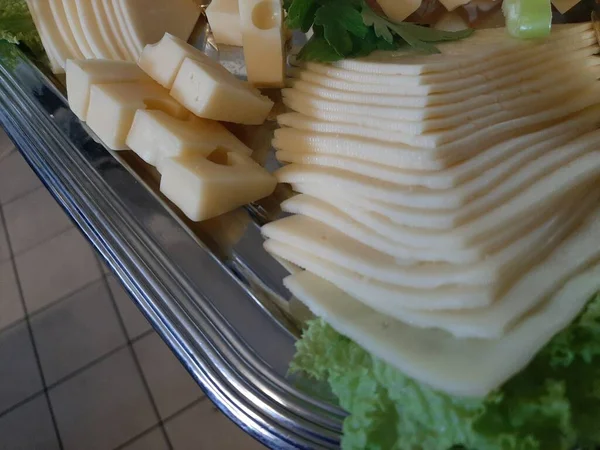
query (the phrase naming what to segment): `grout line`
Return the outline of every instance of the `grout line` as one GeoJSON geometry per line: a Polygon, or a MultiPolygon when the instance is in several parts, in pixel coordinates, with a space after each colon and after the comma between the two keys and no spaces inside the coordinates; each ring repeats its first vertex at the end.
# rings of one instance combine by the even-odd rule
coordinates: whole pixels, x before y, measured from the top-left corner
{"type": "MultiPolygon", "coordinates": [[[[45,186],[40,181],[40,185],[30,188],[24,192],[21,193],[15,197],[5,202],[0,204],[3,207],[9,204],[19,200],[32,193],[38,189],[45,186]]],[[[35,175],[36,177],[37,179],[37,175],[35,175]]]]}
{"type": "MultiPolygon", "coordinates": [[[[24,299],[23,291],[20,278],[14,257],[10,257],[15,275],[16,283],[25,317],[25,321],[31,343],[39,374],[43,387],[43,391],[50,414],[59,449],[63,450],[64,448],[58,425],[52,404],[49,396],[48,389],[41,362],[38,349],[36,345],[35,339],[26,303],[24,299]]],[[[7,230],[7,224],[2,210],[0,207],[0,219],[5,230],[7,230]]],[[[11,255],[13,254],[12,249],[12,245],[9,238],[7,246],[11,255]]]]}
{"type": "Polygon", "coordinates": [[[125,448],[136,441],[160,428],[161,426],[160,424],[156,424],[151,427],[147,429],[136,435],[122,444],[121,444],[113,449],[114,450],[121,450],[125,448]]]}
{"type": "MultiPolygon", "coordinates": [[[[61,236],[75,229],[81,233],[69,217],[70,224],[68,228],[65,228],[48,237],[43,241],[33,245],[33,246],[23,249],[18,252],[13,254],[13,258],[17,258],[36,249],[40,246],[61,236]]],[[[8,229],[5,231],[10,241],[10,235],[8,229]]]]}
{"type": "Polygon", "coordinates": [[[98,266],[103,274],[103,278],[111,301],[123,333],[127,339],[127,345],[135,365],[136,366],[144,387],[149,398],[152,407],[157,418],[164,437],[169,449],[173,450],[173,447],[169,437],[164,428],[164,423],[157,405],[136,353],[133,347],[133,341],[129,339],[126,327],[109,284],[108,281],[107,274],[104,273],[100,260],[96,258],[98,266]]]}
{"type": "Polygon", "coordinates": [[[40,390],[22,400],[6,409],[5,411],[0,412],[0,419],[1,419],[5,416],[16,410],[27,403],[39,397],[44,395],[43,389],[40,389],[40,390]]]}

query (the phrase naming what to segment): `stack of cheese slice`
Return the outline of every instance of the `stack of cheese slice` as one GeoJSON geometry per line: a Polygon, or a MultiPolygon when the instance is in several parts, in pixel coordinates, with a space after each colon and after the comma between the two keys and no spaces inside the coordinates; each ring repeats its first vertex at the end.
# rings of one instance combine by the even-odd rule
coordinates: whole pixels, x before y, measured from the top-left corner
{"type": "Polygon", "coordinates": [[[598,45],[590,24],[557,26],[545,42],[520,42],[503,36],[504,30],[478,31],[471,39],[443,45],[440,55],[422,56],[389,53],[328,65],[312,63],[299,64],[282,96],[293,112],[280,115],[274,143],[279,160],[290,164],[275,173],[281,183],[289,183],[298,194],[283,204],[283,211],[295,214],[263,227],[268,252],[304,270],[285,280],[292,293],[341,332],[410,375],[441,390],[462,395],[484,395],[523,367],[550,338],[571,320],[600,285],[597,268],[586,274],[600,258],[598,214],[600,166],[600,97],[598,45]],[[465,378],[465,363],[472,369],[465,378]]]}
{"type": "Polygon", "coordinates": [[[129,61],[137,61],[145,45],[155,43],[167,32],[187,40],[191,33],[200,15],[200,10],[192,0],[26,0],[54,73],[64,73],[67,59],[93,59],[98,58],[129,61]]]}
{"type": "Polygon", "coordinates": [[[222,117],[224,111],[236,111],[234,118],[242,122],[263,123],[273,103],[244,82],[237,79],[218,64],[173,35],[166,35],[158,44],[149,46],[144,50],[139,66],[131,62],[104,60],[69,60],[67,64],[67,87],[69,102],[74,113],[89,126],[106,146],[114,150],[132,150],[148,163],[156,167],[161,176],[160,190],[192,221],[201,221],[213,218],[271,194],[277,185],[276,179],[249,156],[253,152],[216,120],[222,117]],[[194,91],[191,101],[178,102],[178,94],[194,91]]]}

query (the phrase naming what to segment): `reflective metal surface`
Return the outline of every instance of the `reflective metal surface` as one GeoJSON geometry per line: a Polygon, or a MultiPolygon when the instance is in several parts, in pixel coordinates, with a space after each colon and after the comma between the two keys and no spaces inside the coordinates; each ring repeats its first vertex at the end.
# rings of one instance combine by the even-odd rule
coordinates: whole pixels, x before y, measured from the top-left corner
{"type": "MultiPolygon", "coordinates": [[[[293,355],[296,329],[278,306],[285,306],[288,295],[280,282],[286,271],[263,250],[258,225],[278,215],[278,200],[288,194],[283,189],[259,204],[200,225],[186,222],[156,192],[156,175],[129,152],[114,154],[95,141],[92,135],[70,111],[58,81],[47,77],[22,54],[16,52],[10,60],[0,58],[0,122],[26,159],[54,196],[111,266],[132,295],[139,307],[215,404],[243,429],[271,448],[338,448],[343,411],[324,399],[316,398],[322,387],[287,376],[288,365],[293,355]]],[[[269,143],[269,128],[245,130],[243,139],[269,143]]],[[[262,155],[268,167],[276,165],[267,147],[262,155]]]]}

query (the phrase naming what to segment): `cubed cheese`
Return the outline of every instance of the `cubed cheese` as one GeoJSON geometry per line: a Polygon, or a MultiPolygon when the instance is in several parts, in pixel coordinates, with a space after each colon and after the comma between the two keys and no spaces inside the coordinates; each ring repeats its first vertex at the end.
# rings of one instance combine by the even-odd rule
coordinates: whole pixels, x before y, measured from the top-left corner
{"type": "Polygon", "coordinates": [[[246,83],[237,79],[232,75],[224,76],[223,69],[188,58],[186,58],[182,64],[173,84],[171,95],[199,117],[236,123],[258,125],[264,122],[273,106],[273,102],[253,89],[246,83]]]}
{"type": "Polygon", "coordinates": [[[67,79],[67,89],[69,105],[74,113],[82,120],[86,120],[89,103],[89,97],[91,86],[97,84],[136,81],[140,81],[151,82],[152,81],[136,64],[122,61],[98,60],[69,60],[66,65],[67,79]]]}
{"type": "Polygon", "coordinates": [[[217,62],[211,59],[201,51],[173,35],[166,33],[158,43],[146,45],[142,53],[138,62],[139,66],[151,77],[165,88],[169,89],[171,88],[184,60],[188,58],[209,65],[217,70],[222,71],[223,76],[229,77],[233,76],[217,62]]]}
{"type": "Polygon", "coordinates": [[[238,0],[213,0],[205,11],[212,31],[217,44],[221,44],[237,46],[242,46],[242,38],[240,18],[238,0]]]}
{"type": "Polygon", "coordinates": [[[149,82],[141,82],[136,82],[93,85],[91,89],[87,121],[88,125],[108,147],[114,150],[127,150],[126,139],[131,128],[136,111],[140,109],[157,109],[162,110],[176,117],[184,119],[189,117],[189,113],[180,105],[169,96],[167,91],[153,81],[149,82]]]}
{"type": "Polygon", "coordinates": [[[244,55],[249,82],[256,86],[283,87],[285,70],[283,20],[283,11],[281,0],[239,0],[239,5],[244,55]]]}
{"type": "Polygon", "coordinates": [[[252,151],[223,126],[217,122],[198,118],[194,116],[187,120],[179,120],[161,111],[152,110],[138,110],[127,139],[127,146],[148,163],[157,167],[158,171],[162,173],[162,167],[166,158],[170,158],[190,153],[207,156],[218,147],[246,155],[250,155],[252,151]]]}
{"type": "Polygon", "coordinates": [[[162,193],[180,208],[187,217],[194,221],[200,221],[212,218],[254,201],[258,200],[271,194],[275,189],[277,182],[273,176],[247,156],[236,153],[217,150],[208,159],[204,157],[195,155],[182,156],[166,160],[163,169],[160,188],[162,193]]]}
{"type": "Polygon", "coordinates": [[[422,0],[378,0],[377,2],[387,17],[396,22],[401,22],[416,11],[421,6],[422,0]]]}

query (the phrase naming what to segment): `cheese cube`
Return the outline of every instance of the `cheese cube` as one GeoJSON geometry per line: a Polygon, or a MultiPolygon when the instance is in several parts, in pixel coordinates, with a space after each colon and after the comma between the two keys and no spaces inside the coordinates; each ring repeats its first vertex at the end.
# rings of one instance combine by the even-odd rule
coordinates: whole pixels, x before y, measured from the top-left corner
{"type": "Polygon", "coordinates": [[[193,116],[186,120],[181,120],[170,116],[162,111],[152,110],[137,110],[132,126],[127,139],[127,146],[148,163],[157,167],[158,171],[162,173],[162,166],[165,159],[190,153],[207,156],[218,147],[225,148],[229,151],[250,155],[252,151],[223,126],[217,122],[198,118],[193,116]]]}
{"type": "Polygon", "coordinates": [[[381,8],[387,17],[393,21],[398,22],[404,21],[409,16],[418,10],[423,0],[404,0],[400,1],[396,0],[378,0],[378,4],[381,8]]]}
{"type": "Polygon", "coordinates": [[[187,57],[181,66],[173,85],[171,95],[199,117],[222,121],[252,125],[259,125],[264,122],[273,106],[273,102],[252,88],[246,83],[236,78],[232,75],[224,76],[221,70],[211,65],[201,63],[187,57]]]}
{"type": "Polygon", "coordinates": [[[88,111],[91,86],[99,84],[136,81],[149,82],[153,81],[134,63],[121,61],[99,60],[67,60],[66,69],[67,90],[69,105],[78,118],[85,121],[87,116],[88,111]]]}
{"type": "Polygon", "coordinates": [[[217,70],[220,70],[223,76],[232,76],[225,68],[198,49],[190,45],[186,42],[172,35],[167,33],[163,37],[158,43],[145,46],[137,64],[151,77],[157,82],[167,89],[171,88],[184,60],[188,58],[209,65],[217,70]]]}
{"type": "Polygon", "coordinates": [[[196,155],[188,155],[167,159],[163,167],[160,189],[162,193],[181,209],[188,218],[194,221],[200,221],[210,219],[267,196],[273,192],[277,184],[276,179],[248,156],[243,155],[218,149],[207,158],[196,155]]]}
{"type": "Polygon", "coordinates": [[[281,0],[239,0],[239,5],[244,55],[249,82],[255,86],[266,87],[280,87],[284,85],[285,62],[284,51],[283,12],[281,0]]]}
{"type": "Polygon", "coordinates": [[[189,117],[189,113],[170,96],[166,90],[153,81],[149,82],[134,82],[96,85],[92,86],[90,96],[87,124],[110,149],[117,150],[127,150],[126,139],[133,123],[136,111],[142,109],[157,109],[162,110],[175,117],[183,119],[189,117]]]}
{"type": "Polygon", "coordinates": [[[205,11],[214,37],[217,44],[222,44],[242,47],[242,38],[240,18],[238,0],[213,0],[205,11]]]}

